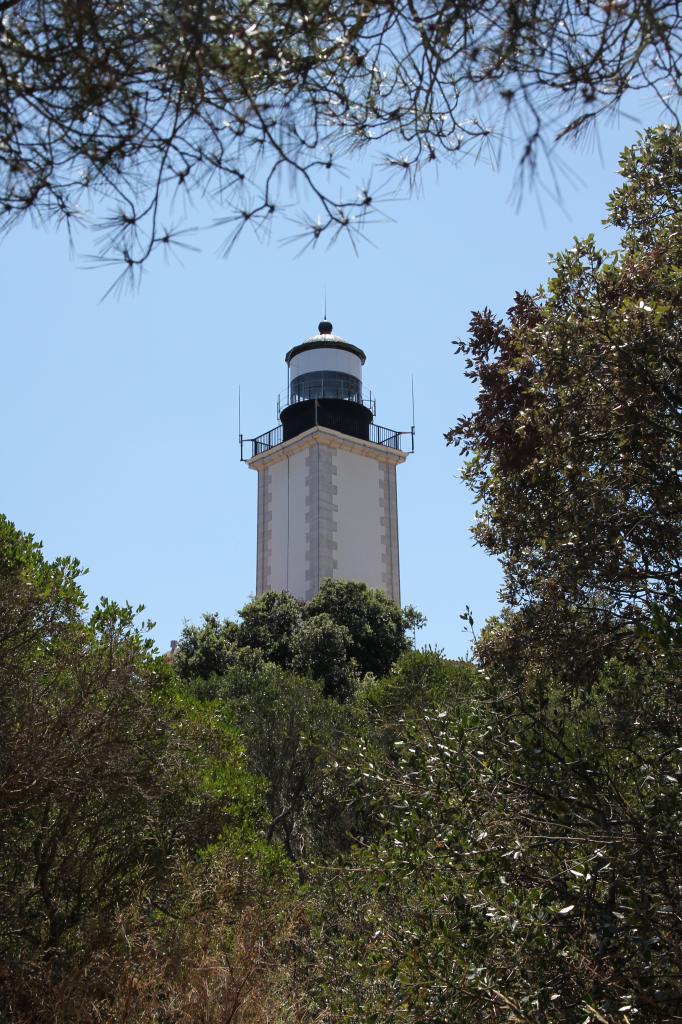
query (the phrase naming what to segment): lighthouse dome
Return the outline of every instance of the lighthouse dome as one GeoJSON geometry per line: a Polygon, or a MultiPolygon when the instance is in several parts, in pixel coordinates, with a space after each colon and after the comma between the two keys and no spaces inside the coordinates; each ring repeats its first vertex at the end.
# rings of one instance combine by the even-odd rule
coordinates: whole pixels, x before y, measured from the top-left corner
{"type": "Polygon", "coordinates": [[[366,438],[373,415],[373,398],[363,395],[362,380],[362,368],[366,358],[363,350],[334,334],[332,323],[325,319],[318,325],[318,332],[288,351],[285,357],[289,372],[287,400],[280,414],[286,439],[292,437],[315,424],[327,426],[353,436],[366,438]]]}
{"type": "Polygon", "coordinates": [[[319,324],[318,332],[287,352],[285,359],[289,370],[289,389],[293,401],[305,398],[334,397],[356,401],[362,389],[362,367],[366,358],[364,351],[333,333],[333,326],[330,321],[324,320],[319,324]]]}

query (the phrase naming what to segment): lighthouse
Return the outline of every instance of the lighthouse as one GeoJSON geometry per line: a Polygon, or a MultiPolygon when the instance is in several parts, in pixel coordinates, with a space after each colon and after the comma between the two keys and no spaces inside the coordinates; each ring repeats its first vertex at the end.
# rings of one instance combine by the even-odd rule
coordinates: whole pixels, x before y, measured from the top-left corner
{"type": "Polygon", "coordinates": [[[400,603],[400,582],[396,469],[413,449],[414,429],[403,432],[380,426],[375,422],[376,405],[372,394],[363,390],[362,372],[366,360],[365,351],[334,334],[332,325],[326,318],[318,325],[318,333],[287,351],[288,387],[276,406],[280,424],[262,435],[247,439],[240,436],[242,460],[258,474],[256,592],[285,591],[304,602],[313,598],[326,578],[362,581],[400,603]]]}

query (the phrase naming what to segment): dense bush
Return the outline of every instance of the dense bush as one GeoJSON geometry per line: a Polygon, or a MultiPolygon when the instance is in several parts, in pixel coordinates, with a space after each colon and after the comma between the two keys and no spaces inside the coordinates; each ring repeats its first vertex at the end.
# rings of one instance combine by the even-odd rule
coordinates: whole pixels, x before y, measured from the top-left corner
{"type": "Polygon", "coordinates": [[[3,963],[0,986],[12,1011],[38,1020],[40,1013],[34,1001],[48,976],[56,981],[108,943],[117,913],[138,900],[141,888],[151,894],[165,885],[169,867],[177,857],[195,856],[222,837],[240,836],[244,852],[258,842],[255,826],[261,801],[261,784],[247,772],[241,739],[222,705],[199,704],[184,693],[166,661],[156,656],[130,609],[103,602],[88,616],[76,561],[64,559],[49,564],[36,543],[0,517],[0,919],[0,954],[3,963]]]}
{"type": "Polygon", "coordinates": [[[322,681],[326,693],[342,701],[347,700],[361,676],[367,673],[385,674],[411,643],[408,631],[420,628],[425,620],[414,608],[402,609],[383,593],[360,582],[327,579],[323,581],[319,593],[305,605],[287,593],[269,591],[253,599],[240,610],[240,624],[221,619],[215,614],[205,614],[201,626],[185,625],[174,658],[174,666],[183,679],[191,680],[196,691],[198,678],[207,681],[213,675],[220,675],[237,662],[244,663],[244,650],[256,651],[264,660],[322,681]]]}
{"type": "Polygon", "coordinates": [[[363,731],[350,760],[356,791],[383,822],[380,836],[353,847],[331,874],[323,864],[315,878],[316,928],[312,954],[317,998],[333,1020],[435,1022],[488,1021],[673,1021],[680,1014],[682,985],[682,730],[677,673],[658,663],[637,669],[611,663],[590,690],[567,700],[563,686],[524,691],[474,673],[456,689],[388,731],[389,744],[363,731]]]}

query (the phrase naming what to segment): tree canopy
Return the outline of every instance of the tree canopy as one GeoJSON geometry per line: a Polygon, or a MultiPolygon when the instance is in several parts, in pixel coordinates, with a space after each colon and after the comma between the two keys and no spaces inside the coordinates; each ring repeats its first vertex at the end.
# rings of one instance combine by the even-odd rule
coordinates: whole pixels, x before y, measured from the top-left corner
{"type": "Polygon", "coordinates": [[[620,168],[624,183],[611,195],[607,222],[623,229],[621,244],[614,254],[598,248],[591,236],[553,257],[554,275],[536,294],[518,293],[505,322],[487,309],[473,315],[469,339],[456,346],[466,357],[467,375],[480,386],[476,411],[461,419],[448,436],[469,457],[464,472],[480,506],[474,536],[504,565],[504,595],[512,607],[524,609],[525,621],[550,613],[597,622],[604,652],[609,637],[633,638],[639,628],[656,628],[670,639],[679,626],[682,607],[681,487],[682,369],[679,349],[680,307],[682,140],[677,129],[650,129],[623,155],[620,168]]]}
{"type": "Polygon", "coordinates": [[[350,0],[206,2],[202,0],[111,3],[104,0],[3,0],[0,63],[0,225],[6,230],[26,213],[71,225],[89,218],[99,238],[95,257],[134,269],[160,247],[186,244],[182,220],[173,211],[200,195],[212,201],[226,251],[248,227],[264,233],[278,217],[290,225],[290,238],[304,245],[345,232],[356,238],[393,191],[413,185],[422,168],[438,158],[458,160],[511,146],[524,171],[531,171],[559,139],[579,136],[632,91],[648,89],[672,112],[680,94],[680,15],[676,5],[658,2],[581,3],[576,0],[528,0],[515,4],[389,0],[379,3],[350,0]],[[368,151],[373,164],[363,183],[344,186],[344,175],[356,155],[368,151]]]}
{"type": "Polygon", "coordinates": [[[246,838],[262,794],[259,782],[245,771],[239,734],[219,707],[197,704],[180,688],[166,661],[158,657],[132,609],[103,600],[88,616],[79,581],[82,571],[74,558],[47,562],[38,543],[0,516],[0,911],[3,921],[0,949],[10,974],[37,955],[56,962],[87,933],[96,940],[109,930],[113,913],[128,903],[138,888],[163,878],[170,858],[203,849],[230,830],[246,838]]]}
{"type": "Polygon", "coordinates": [[[268,591],[251,600],[239,612],[241,621],[237,624],[207,613],[201,626],[185,625],[174,658],[175,668],[186,681],[203,681],[199,686],[202,693],[211,692],[210,677],[224,675],[228,667],[239,663],[245,668],[255,657],[322,681],[327,693],[341,700],[346,700],[363,674],[384,675],[413,642],[407,632],[423,627],[425,618],[411,606],[402,609],[382,592],[361,582],[325,579],[318,594],[306,604],[283,592],[268,591]]]}

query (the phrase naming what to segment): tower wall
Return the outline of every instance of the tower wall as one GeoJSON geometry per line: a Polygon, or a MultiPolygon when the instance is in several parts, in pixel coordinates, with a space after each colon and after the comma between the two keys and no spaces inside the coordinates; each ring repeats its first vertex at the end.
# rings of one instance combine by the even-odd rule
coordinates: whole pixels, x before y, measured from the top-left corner
{"type": "Polygon", "coordinates": [[[332,578],[362,581],[400,602],[396,476],[396,466],[406,458],[404,453],[318,426],[248,461],[259,477],[257,594],[269,590],[283,590],[302,600],[310,600],[317,592],[323,579],[332,578]]]}
{"type": "Polygon", "coordinates": [[[335,459],[339,481],[338,543],[342,578],[353,580],[362,580],[372,587],[384,589],[382,557],[382,536],[380,500],[380,484],[384,464],[357,452],[341,449],[336,452],[335,459]]]}
{"type": "Polygon", "coordinates": [[[306,525],[305,518],[305,495],[307,470],[305,451],[299,450],[288,453],[286,457],[258,467],[258,495],[257,595],[268,590],[287,591],[298,597],[305,588],[306,525]]]}

